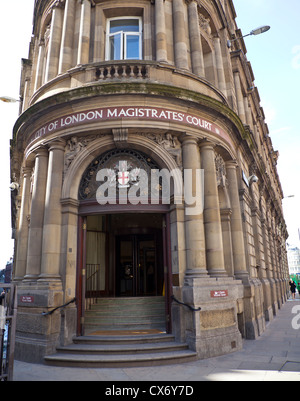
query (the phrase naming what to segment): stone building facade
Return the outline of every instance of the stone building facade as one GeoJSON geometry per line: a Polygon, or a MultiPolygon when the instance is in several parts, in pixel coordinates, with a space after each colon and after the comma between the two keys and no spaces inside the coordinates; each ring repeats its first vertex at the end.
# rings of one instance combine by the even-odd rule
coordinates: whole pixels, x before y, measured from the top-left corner
{"type": "Polygon", "coordinates": [[[288,269],[286,247],[287,231],[282,209],[282,191],[276,167],[278,152],[274,151],[250,64],[243,39],[234,40],[230,49],[226,41],[242,36],[235,22],[236,14],[232,0],[35,0],[33,29],[28,58],[23,60],[21,84],[21,113],[15,125],[12,146],[12,178],[21,184],[15,200],[14,226],[16,234],[14,280],[18,286],[19,301],[16,340],[16,358],[30,361],[42,361],[44,356],[55,352],[56,346],[70,343],[74,335],[88,334],[85,319],[86,302],[94,298],[163,297],[165,304],[165,331],[173,333],[178,341],[186,342],[202,359],[241,349],[242,338],[255,339],[264,331],[266,322],[272,320],[287,297],[288,269]],[[150,183],[141,190],[141,170],[150,174],[152,170],[170,172],[171,179],[169,203],[164,201],[161,180],[155,201],[150,201],[150,183]],[[175,191],[177,178],[188,192],[193,187],[192,202],[185,198],[188,193],[175,191]],[[200,212],[190,211],[200,197],[203,201],[200,212]],[[67,303],[65,308],[47,316],[43,314],[67,303]],[[111,188],[116,197],[115,202],[106,195],[111,188]],[[99,178],[99,171],[107,171],[106,181],[99,178]],[[130,202],[127,196],[131,190],[137,202],[130,202]],[[193,312],[172,298],[195,308],[193,312]],[[87,282],[90,277],[97,277],[95,284],[87,282]],[[106,192],[99,189],[106,182],[106,192]]]}

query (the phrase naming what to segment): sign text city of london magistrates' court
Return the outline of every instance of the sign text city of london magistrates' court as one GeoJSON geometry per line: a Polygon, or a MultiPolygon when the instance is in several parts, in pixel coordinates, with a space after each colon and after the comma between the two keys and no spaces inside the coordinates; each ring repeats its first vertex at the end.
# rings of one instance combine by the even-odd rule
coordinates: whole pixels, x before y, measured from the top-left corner
{"type": "Polygon", "coordinates": [[[85,111],[64,116],[49,122],[40,128],[28,138],[28,146],[34,141],[47,135],[54,133],[59,130],[70,127],[74,127],[89,122],[125,119],[157,120],[162,121],[179,123],[195,127],[216,134],[230,142],[229,136],[220,127],[215,124],[196,116],[172,110],[154,107],[130,107],[115,107],[101,108],[85,111]]]}

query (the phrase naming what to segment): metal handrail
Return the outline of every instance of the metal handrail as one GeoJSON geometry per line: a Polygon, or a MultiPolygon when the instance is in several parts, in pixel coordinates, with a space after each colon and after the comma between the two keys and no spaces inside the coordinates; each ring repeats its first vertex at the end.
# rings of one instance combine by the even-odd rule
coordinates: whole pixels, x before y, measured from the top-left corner
{"type": "Polygon", "coordinates": [[[171,299],[174,301],[179,304],[187,307],[193,312],[201,311],[201,307],[197,308],[195,308],[190,305],[180,301],[176,299],[174,295],[173,296],[172,294],[171,299]]]}
{"type": "Polygon", "coordinates": [[[76,297],[72,299],[72,300],[65,304],[57,307],[52,310],[48,312],[42,312],[42,316],[48,316],[53,314],[56,310],[61,309],[66,307],[72,303],[75,303],[77,299],[76,297]]]}
{"type": "Polygon", "coordinates": [[[99,290],[98,288],[98,284],[100,272],[100,264],[87,264],[86,266],[87,270],[87,274],[90,272],[91,273],[89,276],[87,275],[86,282],[86,293],[85,291],[86,299],[86,303],[85,308],[90,310],[93,304],[97,303],[97,294],[99,290]]]}

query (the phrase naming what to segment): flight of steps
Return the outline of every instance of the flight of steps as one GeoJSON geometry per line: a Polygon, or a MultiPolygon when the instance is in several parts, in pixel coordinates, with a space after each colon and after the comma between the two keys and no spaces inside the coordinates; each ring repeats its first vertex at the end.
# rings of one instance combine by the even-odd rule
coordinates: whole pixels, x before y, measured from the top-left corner
{"type": "Polygon", "coordinates": [[[157,329],[165,332],[166,321],[165,312],[165,298],[161,296],[162,297],[138,297],[116,298],[99,298],[95,304],[90,309],[85,311],[85,319],[84,324],[85,330],[85,334],[88,334],[99,331],[112,330],[128,330],[157,329]]]}
{"type": "Polygon", "coordinates": [[[45,363],[49,365],[71,367],[83,367],[100,368],[154,366],[189,362],[197,359],[197,353],[188,349],[188,345],[176,342],[174,336],[165,333],[165,302],[164,297],[149,297],[145,298],[107,298],[99,299],[97,304],[85,313],[85,336],[73,338],[73,344],[57,348],[56,354],[45,357],[45,363]]]}
{"type": "Polygon", "coordinates": [[[133,367],[156,366],[175,364],[179,364],[197,360],[197,353],[189,350],[187,344],[176,343],[173,335],[163,334],[156,334],[154,335],[108,336],[93,336],[75,337],[72,345],[57,348],[57,354],[44,357],[46,365],[69,367],[102,368],[116,368],[133,367]]]}

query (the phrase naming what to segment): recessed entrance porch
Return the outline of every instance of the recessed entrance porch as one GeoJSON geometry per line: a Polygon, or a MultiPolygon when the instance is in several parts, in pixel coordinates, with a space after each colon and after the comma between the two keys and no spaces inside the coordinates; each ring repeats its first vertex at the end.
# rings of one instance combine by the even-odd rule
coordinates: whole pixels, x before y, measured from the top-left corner
{"type": "Polygon", "coordinates": [[[166,321],[169,314],[165,294],[165,287],[168,279],[168,275],[164,268],[164,262],[167,258],[166,253],[167,246],[164,231],[166,227],[164,214],[156,213],[120,213],[118,214],[101,214],[91,215],[81,218],[82,223],[81,246],[81,264],[79,270],[83,271],[80,295],[81,299],[80,334],[90,334],[114,330],[145,331],[157,330],[164,333],[167,329],[166,321]]]}

